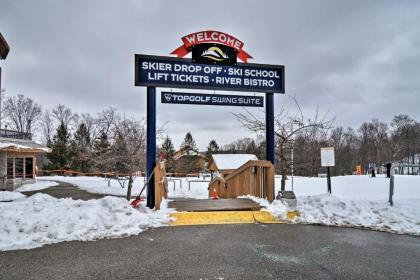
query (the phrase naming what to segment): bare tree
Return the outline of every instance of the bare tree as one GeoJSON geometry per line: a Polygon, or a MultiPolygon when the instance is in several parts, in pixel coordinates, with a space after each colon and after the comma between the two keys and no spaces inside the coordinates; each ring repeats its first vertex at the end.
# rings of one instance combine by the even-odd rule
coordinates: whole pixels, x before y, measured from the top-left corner
{"type": "Polygon", "coordinates": [[[45,144],[49,144],[51,141],[53,134],[52,136],[54,129],[54,123],[52,115],[50,111],[49,110],[45,110],[41,120],[41,125],[43,140],[45,144]]]}
{"type": "Polygon", "coordinates": [[[42,112],[41,106],[36,103],[30,98],[28,98],[23,95],[18,95],[16,96],[7,98],[4,109],[5,111],[5,116],[12,128],[13,129],[20,132],[30,133],[32,134],[37,121],[42,112]]]}
{"type": "Polygon", "coordinates": [[[114,125],[120,121],[121,117],[116,108],[110,107],[98,114],[98,131],[103,132],[108,135],[110,131],[114,126],[114,125]]]}
{"type": "MultiPolygon", "coordinates": [[[[314,118],[310,119],[311,118],[306,119],[296,98],[294,97],[290,97],[298,110],[295,114],[291,114],[283,107],[275,117],[275,138],[280,159],[280,171],[282,176],[281,185],[281,189],[285,191],[285,188],[288,156],[286,154],[291,148],[295,141],[294,136],[305,131],[326,130],[332,128],[333,119],[327,119],[327,114],[321,117],[319,115],[318,106],[316,109],[314,118]]],[[[250,130],[259,134],[265,132],[265,123],[264,119],[256,116],[246,109],[244,109],[246,113],[234,113],[238,121],[245,127],[250,130]]]]}
{"type": "Polygon", "coordinates": [[[130,200],[132,187],[136,174],[139,174],[139,171],[145,169],[146,130],[145,120],[137,121],[130,119],[122,119],[115,127],[113,131],[114,135],[114,141],[111,148],[108,153],[105,160],[110,170],[111,170],[117,174],[117,178],[124,180],[128,180],[127,195],[127,200],[130,200]]]}
{"type": "Polygon", "coordinates": [[[56,108],[52,110],[53,114],[53,116],[57,119],[58,123],[63,123],[67,130],[69,130],[69,127],[74,120],[75,122],[78,118],[77,114],[73,114],[70,108],[66,107],[65,106],[60,104],[56,108]]]}

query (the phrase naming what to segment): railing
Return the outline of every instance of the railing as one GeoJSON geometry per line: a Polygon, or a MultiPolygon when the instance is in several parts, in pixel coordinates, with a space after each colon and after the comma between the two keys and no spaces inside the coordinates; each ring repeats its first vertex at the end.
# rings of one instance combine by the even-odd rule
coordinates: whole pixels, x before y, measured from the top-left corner
{"type": "Polygon", "coordinates": [[[131,176],[144,177],[146,176],[145,172],[139,171],[131,173],[127,173],[107,172],[83,172],[67,169],[56,169],[54,170],[39,170],[38,173],[39,176],[49,176],[53,175],[70,176],[89,176],[96,177],[113,178],[126,177],[131,176]]]}
{"type": "Polygon", "coordinates": [[[258,160],[256,161],[249,161],[225,177],[226,178],[217,177],[212,180],[209,185],[209,196],[211,196],[215,188],[220,198],[235,198],[242,195],[251,195],[269,200],[270,202],[274,200],[274,176],[275,172],[273,164],[269,161],[258,160]]]}
{"type": "Polygon", "coordinates": [[[155,194],[155,209],[158,210],[160,209],[160,205],[163,198],[167,198],[168,188],[168,182],[166,176],[165,166],[164,162],[161,162],[157,163],[154,169],[154,174],[155,194]]]}
{"type": "Polygon", "coordinates": [[[7,138],[17,139],[28,140],[32,140],[32,134],[30,133],[21,132],[12,130],[4,129],[0,129],[0,137],[7,138]]]}

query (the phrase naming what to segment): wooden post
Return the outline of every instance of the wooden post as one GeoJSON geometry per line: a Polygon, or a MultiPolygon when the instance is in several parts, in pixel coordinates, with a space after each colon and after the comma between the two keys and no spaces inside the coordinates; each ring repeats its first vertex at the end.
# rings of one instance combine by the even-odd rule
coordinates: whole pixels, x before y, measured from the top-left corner
{"type": "Polygon", "coordinates": [[[275,189],[274,191],[275,185],[275,168],[273,163],[268,169],[267,167],[266,177],[267,175],[267,199],[270,203],[271,202],[274,200],[275,196],[275,189]]]}

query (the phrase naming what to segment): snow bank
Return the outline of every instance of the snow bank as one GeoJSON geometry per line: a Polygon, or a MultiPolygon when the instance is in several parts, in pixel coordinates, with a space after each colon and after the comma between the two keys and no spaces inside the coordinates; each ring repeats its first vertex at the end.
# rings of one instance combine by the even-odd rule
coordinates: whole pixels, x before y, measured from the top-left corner
{"type": "MultiPolygon", "coordinates": [[[[407,234],[420,235],[420,199],[402,200],[397,203],[392,207],[386,201],[377,201],[342,199],[330,194],[321,194],[323,195],[305,196],[301,196],[297,197],[297,211],[301,214],[290,222],[297,224],[318,224],[332,226],[366,228],[374,230],[403,234],[407,234]]],[[[287,212],[296,209],[291,209],[286,205],[276,200],[270,204],[267,200],[250,196],[248,196],[274,215],[283,220],[287,219],[287,212]]]]}
{"type": "Polygon", "coordinates": [[[16,191],[21,192],[32,191],[45,189],[50,187],[57,186],[58,184],[57,182],[51,181],[37,181],[37,182],[30,184],[25,184],[18,188],[16,191]]]}
{"type": "Polygon", "coordinates": [[[169,221],[169,210],[165,208],[166,202],[162,204],[163,209],[159,211],[153,211],[147,208],[144,201],[137,209],[133,209],[125,199],[121,198],[108,196],[98,200],[91,200],[87,201],[68,199],[57,199],[45,194],[39,193],[25,199],[21,199],[11,202],[0,202],[0,250],[27,249],[58,242],[76,240],[85,241],[103,238],[114,238],[138,234],[148,228],[162,226],[169,221]]]}
{"type": "Polygon", "coordinates": [[[15,200],[25,198],[26,196],[20,193],[16,192],[4,191],[0,191],[0,202],[14,201],[15,200]]]}
{"type": "Polygon", "coordinates": [[[292,222],[299,223],[320,224],[324,225],[335,226],[352,227],[367,228],[375,230],[404,234],[409,234],[420,235],[420,200],[401,200],[392,207],[385,201],[358,201],[346,199],[342,199],[332,195],[326,194],[306,197],[299,197],[297,210],[302,214],[292,222]]]}

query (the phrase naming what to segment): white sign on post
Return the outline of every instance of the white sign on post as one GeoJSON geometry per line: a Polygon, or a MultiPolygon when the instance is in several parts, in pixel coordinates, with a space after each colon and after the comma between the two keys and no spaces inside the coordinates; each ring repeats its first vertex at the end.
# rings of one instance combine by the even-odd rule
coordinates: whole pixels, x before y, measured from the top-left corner
{"type": "Polygon", "coordinates": [[[332,147],[327,147],[325,148],[321,148],[321,166],[324,167],[335,166],[334,148],[332,147]]]}

